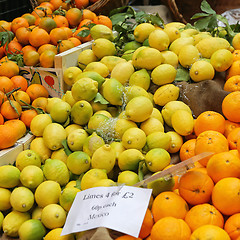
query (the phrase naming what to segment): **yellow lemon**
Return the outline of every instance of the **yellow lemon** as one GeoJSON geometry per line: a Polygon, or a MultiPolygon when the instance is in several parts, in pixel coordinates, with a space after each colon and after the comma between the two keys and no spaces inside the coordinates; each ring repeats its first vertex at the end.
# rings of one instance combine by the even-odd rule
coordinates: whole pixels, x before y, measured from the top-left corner
{"type": "Polygon", "coordinates": [[[153,71],[151,73],[152,82],[157,85],[162,85],[172,83],[175,79],[177,72],[175,68],[172,65],[168,64],[162,64],[153,69],[153,71]]]}
{"type": "Polygon", "coordinates": [[[127,129],[135,127],[137,128],[137,124],[134,122],[130,120],[122,118],[119,118],[115,123],[113,128],[114,128],[115,137],[119,139],[123,138],[122,137],[122,136],[127,129]]]}
{"type": "Polygon", "coordinates": [[[81,126],[77,124],[73,124],[75,123],[71,124],[66,127],[65,126],[65,131],[67,136],[67,138],[69,134],[73,131],[77,129],[83,129],[82,126],[81,126]]]}
{"type": "Polygon", "coordinates": [[[240,48],[240,43],[239,45],[240,39],[240,33],[238,33],[233,37],[232,42],[232,47],[233,45],[234,49],[239,50],[240,48]]]}
{"type": "Polygon", "coordinates": [[[112,30],[108,27],[102,24],[97,24],[90,28],[90,33],[92,38],[95,39],[101,38],[105,38],[111,41],[115,40],[114,39],[114,36],[112,30]]]}
{"type": "Polygon", "coordinates": [[[146,145],[148,150],[150,150],[156,148],[162,148],[166,150],[169,148],[171,139],[169,135],[168,135],[164,132],[163,132],[157,131],[159,132],[154,132],[148,135],[146,141],[146,145]]]}
{"type": "Polygon", "coordinates": [[[77,185],[77,184],[76,180],[72,180],[70,181],[69,181],[65,187],[66,188],[72,187],[76,187],[77,185]]]}
{"type": "Polygon", "coordinates": [[[122,142],[118,142],[114,141],[110,143],[111,148],[114,150],[116,158],[116,162],[118,160],[119,154],[123,152],[125,150],[126,150],[123,145],[122,142]]]}
{"type": "Polygon", "coordinates": [[[0,166],[0,174],[1,178],[0,179],[0,187],[3,188],[12,188],[18,185],[20,181],[20,171],[17,167],[10,165],[2,165],[4,166],[0,166]]]}
{"type": "Polygon", "coordinates": [[[97,61],[89,63],[83,71],[85,72],[88,71],[94,71],[98,73],[103,77],[106,78],[109,74],[110,73],[108,68],[105,64],[101,62],[95,62],[97,61]]]}
{"type": "Polygon", "coordinates": [[[148,38],[150,33],[155,30],[155,28],[152,24],[148,23],[142,23],[138,25],[137,26],[134,30],[134,37],[136,41],[142,43],[148,38]]]}
{"type": "Polygon", "coordinates": [[[160,131],[164,132],[164,127],[160,120],[156,119],[158,118],[151,117],[149,118],[140,124],[140,129],[141,129],[145,132],[146,136],[147,136],[152,133],[155,132],[160,131]]]}
{"type": "Polygon", "coordinates": [[[168,102],[177,100],[179,96],[180,89],[176,86],[173,84],[167,84],[160,86],[154,93],[153,97],[154,103],[160,106],[163,106],[167,104],[168,102]]]}
{"type": "Polygon", "coordinates": [[[99,110],[95,112],[94,115],[101,114],[109,118],[113,118],[112,117],[111,113],[105,110],[99,110]]]}
{"type": "Polygon", "coordinates": [[[52,151],[52,153],[50,158],[53,159],[57,159],[63,161],[66,165],[67,157],[67,156],[64,149],[65,148],[61,148],[55,151],[52,151]]]}
{"type": "Polygon", "coordinates": [[[163,62],[161,63],[165,64],[169,64],[173,66],[175,68],[177,68],[178,64],[178,55],[175,53],[171,51],[166,50],[161,52],[163,58],[163,62]]]}
{"type": "Polygon", "coordinates": [[[166,26],[164,26],[165,28],[170,27],[176,27],[178,29],[183,29],[185,26],[185,24],[181,22],[177,22],[173,21],[174,22],[170,22],[164,25],[166,26]]]}
{"type": "MultiPolygon", "coordinates": [[[[33,135],[38,136],[43,136],[43,132],[46,126],[50,124],[51,122],[52,124],[52,120],[51,117],[47,114],[39,114],[33,118],[30,125],[30,131],[31,131],[33,135]]],[[[61,101],[61,99],[58,100],[61,101]]]]}
{"type": "Polygon", "coordinates": [[[125,87],[124,92],[124,103],[128,103],[129,101],[135,97],[141,96],[145,96],[145,97],[149,98],[148,92],[143,88],[139,86],[133,85],[134,86],[129,86],[125,87]]]}
{"type": "Polygon", "coordinates": [[[100,180],[95,183],[94,183],[93,187],[106,187],[117,186],[117,185],[113,180],[109,179],[102,179],[100,180]]]}
{"type": "Polygon", "coordinates": [[[80,151],[84,148],[83,147],[84,142],[88,136],[87,132],[83,129],[77,129],[73,131],[68,135],[67,140],[68,147],[69,147],[71,151],[80,151]]]}
{"type": "MultiPolygon", "coordinates": [[[[50,113],[50,110],[56,105],[54,104],[60,101],[62,101],[62,99],[57,97],[51,97],[53,98],[48,98],[47,104],[46,107],[46,112],[49,113],[50,113]]],[[[48,116],[47,113],[46,115],[48,116]]]]}
{"type": "Polygon", "coordinates": [[[145,159],[141,151],[137,149],[126,149],[126,150],[119,154],[118,160],[118,164],[119,168],[123,171],[125,170],[129,170],[136,171],[138,168],[139,162],[145,159]]]}
{"type": "Polygon", "coordinates": [[[133,121],[136,122],[142,122],[149,118],[151,114],[153,109],[153,105],[150,99],[146,97],[142,96],[140,96],[132,99],[127,103],[126,108],[126,115],[128,119],[133,121]]]}
{"type": "Polygon", "coordinates": [[[191,78],[194,82],[199,82],[205,80],[212,80],[214,78],[215,72],[214,68],[211,63],[207,62],[209,61],[200,60],[196,62],[195,62],[190,69],[189,73],[191,78]]]}
{"type": "Polygon", "coordinates": [[[88,64],[92,62],[96,62],[97,60],[97,58],[93,52],[93,50],[91,49],[86,49],[82,51],[78,56],[78,65],[82,71],[83,70],[84,70],[88,64]]]}
{"type": "Polygon", "coordinates": [[[103,114],[97,114],[95,113],[89,120],[88,125],[88,129],[99,130],[105,131],[104,130],[104,129],[108,120],[109,120],[109,117],[103,114]]]}
{"type": "Polygon", "coordinates": [[[199,33],[200,32],[196,29],[190,28],[186,29],[185,29],[181,31],[181,37],[187,37],[195,35],[199,33]]]}
{"type": "Polygon", "coordinates": [[[69,155],[67,159],[67,166],[70,171],[74,174],[79,175],[87,171],[90,167],[90,159],[89,155],[84,152],[80,151],[75,151],[69,155]]]}
{"type": "Polygon", "coordinates": [[[166,150],[162,148],[156,148],[149,150],[145,156],[145,161],[148,169],[152,172],[157,172],[162,170],[170,164],[171,158],[171,157],[167,150],[166,150]]]}
{"type": "Polygon", "coordinates": [[[32,214],[32,219],[36,219],[41,220],[41,217],[42,209],[44,209],[38,206],[37,206],[33,209],[32,214]]]}
{"type": "Polygon", "coordinates": [[[98,181],[102,179],[107,179],[108,177],[106,171],[107,170],[93,168],[93,169],[88,170],[83,176],[81,180],[81,190],[84,190],[93,187],[94,184],[98,181]]]}
{"type": "Polygon", "coordinates": [[[210,62],[214,68],[217,72],[223,72],[225,71],[232,65],[233,61],[233,55],[229,50],[225,49],[220,49],[216,51],[211,55],[210,62]]]}
{"type": "Polygon", "coordinates": [[[45,180],[47,181],[42,182],[36,189],[34,194],[36,203],[38,204],[38,206],[42,208],[49,204],[54,203],[58,203],[61,192],[61,189],[60,184],[54,181],[50,180],[45,180]]]}
{"type": "Polygon", "coordinates": [[[30,189],[34,189],[38,187],[37,186],[43,182],[44,178],[42,170],[38,167],[33,165],[28,165],[30,166],[26,166],[21,172],[20,176],[20,180],[23,186],[24,186],[30,189]]]}
{"type": "Polygon", "coordinates": [[[178,59],[180,64],[185,68],[190,68],[194,62],[195,62],[200,58],[200,54],[198,50],[195,46],[191,45],[185,45],[187,46],[183,46],[179,53],[178,59]]]}
{"type": "Polygon", "coordinates": [[[41,221],[46,228],[51,229],[62,227],[64,224],[66,220],[66,213],[65,211],[60,205],[56,204],[50,204],[46,206],[45,206],[42,211],[41,221]]]}
{"type": "Polygon", "coordinates": [[[147,91],[149,89],[151,80],[150,77],[150,76],[146,69],[140,69],[142,70],[138,70],[133,73],[130,77],[129,82],[129,86],[137,86],[141,87],[147,91]]]}
{"type": "Polygon", "coordinates": [[[146,136],[145,132],[141,129],[137,127],[133,127],[135,128],[130,128],[125,131],[122,136],[122,142],[123,146],[127,149],[133,148],[135,149],[139,149],[139,150],[143,148],[146,143],[146,136]]]}
{"type": "Polygon", "coordinates": [[[157,29],[156,29],[149,34],[149,38],[148,39],[150,47],[157,49],[160,51],[163,51],[167,49],[170,43],[170,40],[168,35],[165,31],[157,29]]]}
{"type": "Polygon", "coordinates": [[[68,67],[65,71],[64,69],[63,75],[63,79],[65,83],[69,86],[72,86],[75,81],[76,78],[82,71],[79,67],[73,66],[72,67],[68,67]]]}
{"type": "Polygon", "coordinates": [[[74,239],[74,234],[70,234],[62,236],[61,237],[62,228],[56,228],[51,230],[45,235],[44,240],[60,240],[58,239],[65,240],[74,240],[75,238],[74,239]]]}
{"type": "Polygon", "coordinates": [[[162,123],[163,125],[164,123],[163,116],[162,115],[159,109],[158,109],[154,107],[151,115],[149,116],[157,119],[162,123]]]}
{"type": "Polygon", "coordinates": [[[178,38],[171,43],[169,47],[169,50],[174,52],[175,54],[179,55],[179,53],[183,46],[188,45],[193,45],[194,41],[193,37],[182,37],[178,38]]]}
{"type": "Polygon", "coordinates": [[[171,139],[170,143],[170,147],[166,150],[170,153],[177,153],[180,149],[183,143],[183,137],[181,135],[174,131],[168,131],[166,134],[170,135],[171,139]]]}
{"type": "Polygon", "coordinates": [[[2,229],[2,224],[4,217],[3,213],[0,211],[0,229],[2,229]]]}
{"type": "Polygon", "coordinates": [[[111,73],[113,69],[117,64],[122,62],[126,62],[126,60],[121,57],[115,56],[105,56],[99,61],[105,64],[108,68],[109,72],[111,73]]]}
{"type": "Polygon", "coordinates": [[[128,186],[132,186],[138,182],[140,181],[138,174],[132,171],[126,170],[124,171],[123,171],[118,175],[117,182],[121,184],[124,184],[128,186]]]}
{"type": "Polygon", "coordinates": [[[168,35],[170,43],[177,39],[178,38],[182,37],[181,36],[181,34],[178,28],[173,26],[166,26],[168,27],[164,26],[166,27],[162,30],[168,35]]]}
{"type": "Polygon", "coordinates": [[[108,108],[107,104],[103,104],[99,102],[95,102],[94,100],[90,102],[91,105],[94,113],[101,110],[107,110],[107,106],[108,108]]]}
{"type": "Polygon", "coordinates": [[[192,116],[188,111],[182,110],[177,110],[172,116],[171,121],[173,129],[179,134],[183,136],[186,136],[192,133],[193,131],[194,124],[194,120],[192,116]]]}
{"type": "MultiPolygon", "coordinates": [[[[11,191],[9,189],[1,188],[0,189],[0,211],[5,211],[11,208],[12,207],[10,203],[10,201],[11,191]]],[[[0,228],[1,230],[1,226],[0,228]]]]}
{"type": "Polygon", "coordinates": [[[201,32],[195,35],[193,35],[194,42],[193,45],[195,45],[200,41],[205,38],[210,37],[212,37],[211,33],[207,32],[201,32]]]}
{"type": "Polygon", "coordinates": [[[77,101],[73,98],[71,90],[67,90],[64,95],[63,94],[62,100],[66,102],[72,107],[76,102],[77,101]]]}
{"type": "Polygon", "coordinates": [[[99,38],[95,40],[94,40],[92,44],[92,50],[95,56],[97,56],[98,59],[102,59],[105,56],[112,56],[116,54],[116,51],[115,44],[109,40],[104,38],[99,38]]]}
{"type": "Polygon", "coordinates": [[[54,107],[50,111],[50,115],[54,122],[61,123],[61,124],[65,123],[69,116],[71,112],[71,108],[70,104],[62,100],[62,101],[57,102],[54,107]]]}

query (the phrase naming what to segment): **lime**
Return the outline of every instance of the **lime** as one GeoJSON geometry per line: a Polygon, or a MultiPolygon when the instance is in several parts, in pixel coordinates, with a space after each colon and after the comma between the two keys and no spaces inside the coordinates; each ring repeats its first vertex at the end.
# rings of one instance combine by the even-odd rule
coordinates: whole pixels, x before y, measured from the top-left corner
{"type": "Polygon", "coordinates": [[[164,132],[156,131],[158,132],[154,132],[148,135],[146,141],[147,148],[150,150],[156,148],[162,148],[166,150],[168,149],[170,145],[171,137],[164,132]]]}
{"type": "Polygon", "coordinates": [[[135,51],[136,50],[129,50],[125,51],[122,55],[121,58],[127,61],[131,61],[133,57],[133,55],[135,51]]]}
{"type": "Polygon", "coordinates": [[[116,51],[115,44],[109,40],[104,38],[99,38],[95,40],[94,40],[92,44],[92,50],[95,56],[97,56],[98,59],[102,59],[105,56],[112,56],[116,54],[116,51]]]}
{"type": "Polygon", "coordinates": [[[62,236],[61,237],[62,228],[56,228],[51,230],[45,235],[44,240],[61,240],[59,239],[64,240],[75,240],[74,235],[75,234],[70,234],[62,236]]]}
{"type": "Polygon", "coordinates": [[[118,176],[117,181],[118,183],[123,184],[130,186],[132,186],[138,182],[139,182],[139,178],[138,174],[132,171],[126,170],[127,171],[122,171],[118,176]]]}
{"type": "Polygon", "coordinates": [[[84,70],[89,63],[97,61],[97,58],[93,52],[92,49],[86,49],[82,51],[78,56],[78,65],[82,71],[83,70],[84,70]]]}
{"type": "Polygon", "coordinates": [[[76,78],[82,71],[79,67],[73,66],[72,67],[68,67],[65,71],[64,69],[63,75],[63,79],[66,84],[70,86],[72,86],[75,81],[76,78]]]}
{"type": "Polygon", "coordinates": [[[124,45],[123,50],[124,52],[130,50],[135,50],[140,47],[141,47],[141,44],[139,42],[135,41],[132,41],[128,42],[124,45]]]}
{"type": "MultiPolygon", "coordinates": [[[[12,207],[10,203],[10,201],[11,191],[7,189],[3,188],[0,188],[0,211],[5,211],[11,208],[12,207]]],[[[1,230],[1,226],[0,228],[1,230]]]]}
{"type": "Polygon", "coordinates": [[[87,132],[83,129],[78,129],[74,130],[68,135],[67,140],[68,147],[69,147],[71,151],[81,151],[83,149],[83,145],[85,141],[88,136],[87,132]]]}
{"type": "MultiPolygon", "coordinates": [[[[31,131],[33,135],[38,136],[42,136],[43,134],[43,130],[44,132],[45,127],[51,123],[52,123],[52,121],[51,117],[47,114],[39,114],[35,116],[32,120],[30,126],[30,131],[31,131]]],[[[57,100],[59,101],[60,100],[61,102],[61,99],[57,100]]]]}
{"type": "Polygon", "coordinates": [[[2,165],[4,166],[0,166],[0,174],[1,178],[0,179],[0,187],[3,188],[12,188],[18,185],[20,181],[20,171],[17,167],[10,165],[2,165]]]}
{"type": "Polygon", "coordinates": [[[149,38],[148,39],[150,47],[157,49],[160,51],[163,51],[167,49],[170,43],[170,40],[168,35],[165,31],[158,29],[156,29],[149,34],[149,38]]]}
{"type": "Polygon", "coordinates": [[[111,71],[112,73],[113,68],[119,63],[122,62],[126,62],[126,60],[121,57],[115,56],[104,56],[100,61],[100,62],[105,64],[107,67],[110,73],[111,71]]]}
{"type": "Polygon", "coordinates": [[[149,89],[151,80],[150,81],[150,76],[147,70],[146,69],[136,70],[130,77],[129,82],[130,87],[131,86],[138,86],[143,88],[147,91],[149,89]]]}
{"type": "Polygon", "coordinates": [[[159,119],[153,117],[149,117],[149,118],[140,124],[140,130],[141,128],[144,132],[146,136],[147,136],[152,133],[155,132],[161,131],[159,132],[164,132],[164,127],[160,120],[157,120],[159,119]]]}

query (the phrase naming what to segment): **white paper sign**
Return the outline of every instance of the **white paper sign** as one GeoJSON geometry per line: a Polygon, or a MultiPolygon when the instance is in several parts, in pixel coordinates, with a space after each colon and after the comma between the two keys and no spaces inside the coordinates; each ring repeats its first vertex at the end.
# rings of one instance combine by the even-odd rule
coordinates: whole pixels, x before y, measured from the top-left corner
{"type": "Polygon", "coordinates": [[[75,199],[69,212],[64,226],[62,231],[62,235],[78,232],[100,227],[105,227],[114,230],[136,237],[138,237],[141,227],[149,202],[152,190],[152,189],[139,188],[128,186],[119,186],[117,187],[101,187],[91,188],[77,193],[75,199]]]}

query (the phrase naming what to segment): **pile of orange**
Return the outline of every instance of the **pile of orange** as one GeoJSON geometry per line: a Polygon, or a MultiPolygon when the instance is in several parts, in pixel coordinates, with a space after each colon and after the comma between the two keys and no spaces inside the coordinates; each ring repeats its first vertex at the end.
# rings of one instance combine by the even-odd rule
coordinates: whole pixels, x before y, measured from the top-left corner
{"type": "Polygon", "coordinates": [[[57,0],[43,1],[39,0],[39,5],[30,13],[26,13],[14,19],[10,22],[3,20],[0,21],[0,32],[5,31],[12,31],[14,34],[14,39],[0,47],[0,60],[8,54],[22,54],[24,65],[29,66],[39,66],[47,68],[51,68],[54,67],[54,58],[56,54],[63,52],[79,45],[82,43],[92,40],[91,35],[83,37],[79,34],[82,30],[89,29],[91,25],[89,24],[100,24],[105,25],[112,29],[112,22],[106,15],[97,15],[93,12],[84,8],[89,5],[89,0],[81,0],[75,1],[75,6],[62,0],[57,0]]]}
{"type": "Polygon", "coordinates": [[[46,110],[47,101],[49,94],[46,88],[40,84],[33,84],[29,85],[27,80],[23,76],[19,75],[19,68],[17,64],[12,61],[8,60],[0,63],[0,134],[0,150],[13,146],[16,142],[19,139],[25,135],[30,126],[31,120],[38,114],[38,110],[46,110]]]}

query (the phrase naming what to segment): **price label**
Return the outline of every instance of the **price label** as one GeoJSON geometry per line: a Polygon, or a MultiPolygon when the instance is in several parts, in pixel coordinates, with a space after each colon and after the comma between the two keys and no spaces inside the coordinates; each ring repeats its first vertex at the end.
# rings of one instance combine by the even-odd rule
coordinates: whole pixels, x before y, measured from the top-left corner
{"type": "Polygon", "coordinates": [[[75,199],[69,212],[64,226],[61,235],[66,235],[72,233],[93,229],[93,228],[104,227],[114,230],[136,237],[138,237],[145,214],[148,206],[152,191],[151,189],[140,188],[129,186],[120,186],[116,187],[101,187],[91,188],[77,193],[75,199]]]}

